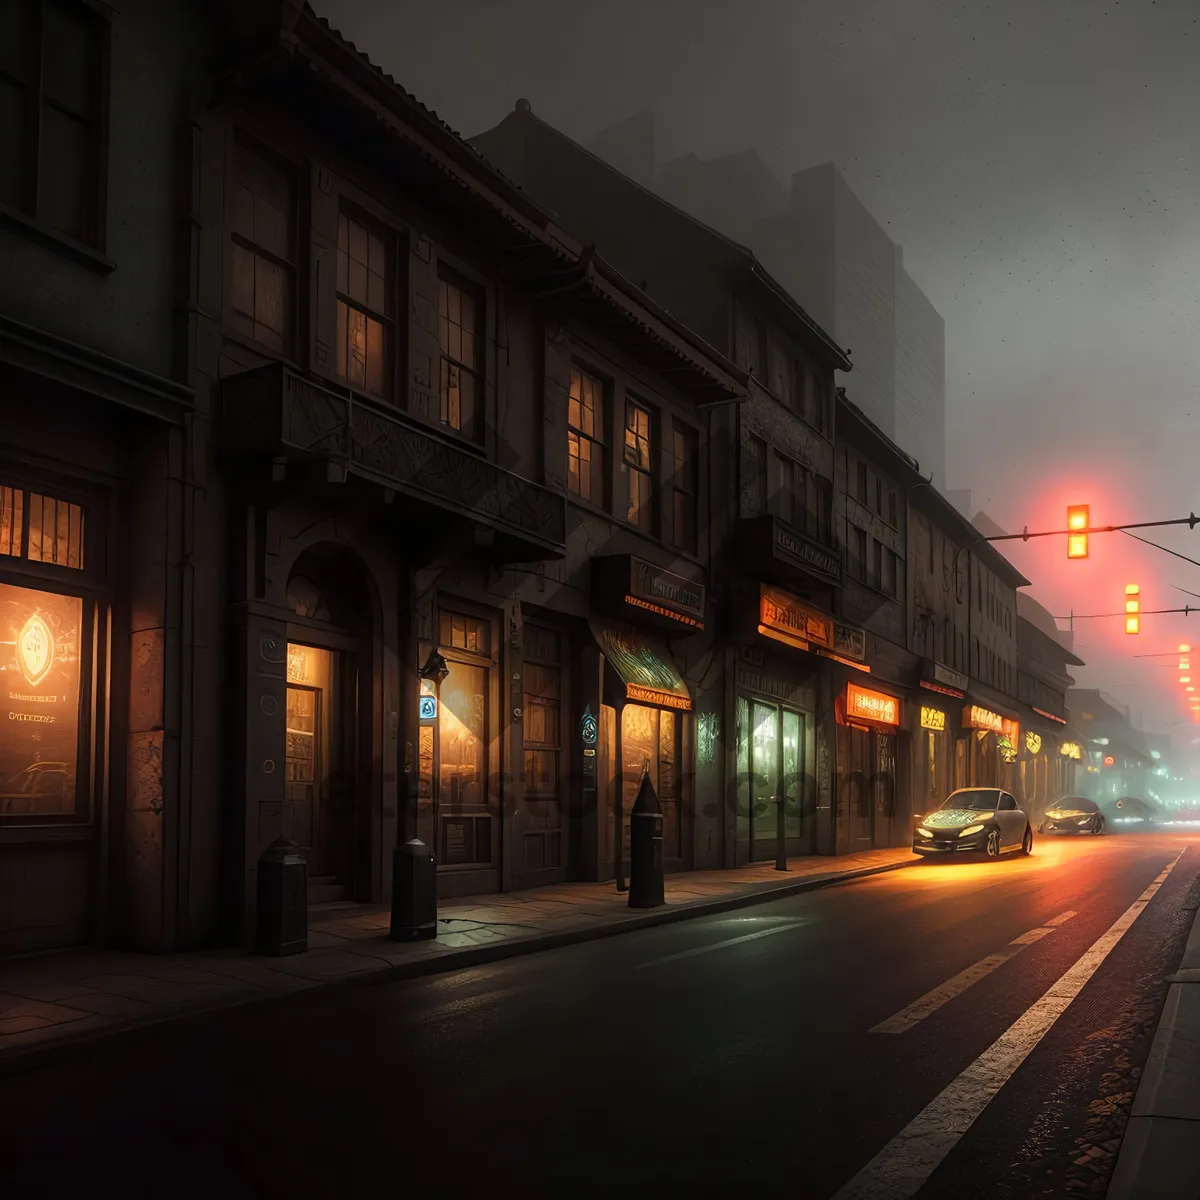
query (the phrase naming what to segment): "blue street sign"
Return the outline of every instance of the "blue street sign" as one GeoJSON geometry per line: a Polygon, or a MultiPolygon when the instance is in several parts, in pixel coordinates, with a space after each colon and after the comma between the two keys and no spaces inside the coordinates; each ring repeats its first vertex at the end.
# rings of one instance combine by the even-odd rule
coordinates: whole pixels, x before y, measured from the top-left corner
{"type": "Polygon", "coordinates": [[[437,700],[434,696],[420,695],[419,712],[419,718],[422,720],[434,720],[437,716],[437,700]]]}

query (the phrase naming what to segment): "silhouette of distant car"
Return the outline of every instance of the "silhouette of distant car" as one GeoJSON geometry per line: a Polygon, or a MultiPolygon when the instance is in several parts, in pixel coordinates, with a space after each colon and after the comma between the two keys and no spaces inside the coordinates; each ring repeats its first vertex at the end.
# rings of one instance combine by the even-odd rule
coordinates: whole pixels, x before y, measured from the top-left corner
{"type": "Polygon", "coordinates": [[[1050,834],[1084,834],[1100,835],[1105,831],[1105,819],[1098,806],[1090,799],[1074,796],[1066,796],[1046,812],[1045,819],[1039,829],[1039,833],[1050,834]]]}

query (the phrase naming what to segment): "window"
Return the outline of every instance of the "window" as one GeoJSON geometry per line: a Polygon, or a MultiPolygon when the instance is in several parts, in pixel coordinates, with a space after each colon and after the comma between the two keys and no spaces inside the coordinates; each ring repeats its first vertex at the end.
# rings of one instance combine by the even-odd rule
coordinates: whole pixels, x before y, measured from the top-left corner
{"type": "Polygon", "coordinates": [[[524,664],[524,695],[523,732],[525,767],[525,791],[527,797],[557,797],[560,788],[561,720],[561,670],[559,662],[558,636],[550,631],[535,630],[527,626],[527,646],[524,664]]]}
{"type": "Polygon", "coordinates": [[[887,595],[893,597],[897,596],[897,558],[893,551],[885,547],[882,552],[881,579],[881,590],[887,595]]]}
{"type": "Polygon", "coordinates": [[[439,641],[443,646],[485,656],[491,653],[490,635],[491,631],[491,621],[485,618],[455,612],[441,611],[440,616],[439,641]]]}
{"type": "Polygon", "coordinates": [[[868,472],[866,463],[860,460],[857,464],[857,487],[856,498],[865,506],[868,501],[868,472]]]}
{"type": "Polygon", "coordinates": [[[753,435],[747,435],[743,442],[743,456],[742,467],[743,475],[741,491],[745,508],[750,512],[763,513],[767,512],[767,446],[764,440],[753,435]]]}
{"type": "Polygon", "coordinates": [[[888,503],[888,522],[895,528],[899,528],[898,513],[898,501],[896,492],[893,490],[889,490],[887,499],[888,503]]]}
{"type": "Polygon", "coordinates": [[[627,400],[625,414],[625,435],[624,458],[627,479],[628,501],[626,519],[644,532],[653,534],[654,526],[653,499],[652,417],[648,410],[631,400],[627,400]]]}
{"type": "Polygon", "coordinates": [[[84,511],[80,505],[12,487],[0,485],[0,554],[35,562],[82,570],[84,566],[84,511]]]}
{"type": "Polygon", "coordinates": [[[873,538],[872,545],[870,569],[868,582],[878,589],[882,590],[882,577],[884,550],[883,544],[873,538]]]}
{"type": "Polygon", "coordinates": [[[807,472],[793,460],[783,455],[775,454],[778,474],[778,488],[775,499],[775,512],[780,518],[802,532],[806,526],[807,486],[807,472]]]}
{"type": "Polygon", "coordinates": [[[859,579],[865,582],[867,577],[867,536],[864,530],[852,527],[851,534],[851,560],[855,568],[855,573],[859,579]]]}
{"type": "Polygon", "coordinates": [[[671,543],[677,548],[688,553],[695,553],[697,546],[697,504],[695,464],[697,456],[697,436],[694,429],[675,419],[672,424],[672,438],[673,459],[671,481],[673,505],[672,514],[671,543]]]}
{"type": "Polygon", "coordinates": [[[771,392],[790,406],[793,402],[792,397],[791,375],[788,359],[783,350],[773,337],[767,336],[767,385],[771,392]]]}
{"type": "Polygon", "coordinates": [[[295,179],[289,170],[241,140],[235,146],[228,217],[232,238],[230,319],[233,330],[277,354],[290,357],[293,353],[296,265],[295,242],[295,179]]]}
{"type": "Polygon", "coordinates": [[[482,332],[483,301],[478,291],[443,267],[439,267],[438,304],[441,359],[440,400],[440,419],[443,424],[475,442],[483,441],[482,332]]]}
{"type": "Polygon", "coordinates": [[[604,429],[604,385],[601,381],[574,365],[571,370],[568,410],[568,485],[571,492],[589,503],[606,508],[604,429]]]}
{"type": "Polygon", "coordinates": [[[79,242],[97,246],[102,242],[103,190],[102,140],[106,117],[103,87],[106,28],[96,12],[77,0],[5,0],[0,6],[0,200],[48,227],[79,242]]]}
{"type": "Polygon", "coordinates": [[[394,247],[390,236],[371,228],[357,218],[342,211],[339,217],[337,268],[337,331],[336,370],[338,378],[349,385],[379,398],[389,398],[392,391],[390,365],[393,340],[394,294],[394,247]]]}

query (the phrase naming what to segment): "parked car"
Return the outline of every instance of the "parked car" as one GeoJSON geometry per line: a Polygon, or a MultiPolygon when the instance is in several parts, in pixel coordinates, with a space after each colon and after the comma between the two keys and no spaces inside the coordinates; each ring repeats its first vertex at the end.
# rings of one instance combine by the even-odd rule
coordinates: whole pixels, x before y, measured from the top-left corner
{"type": "Polygon", "coordinates": [[[1086,834],[1098,835],[1104,832],[1106,825],[1105,817],[1095,802],[1084,797],[1066,796],[1046,812],[1045,819],[1039,827],[1038,833],[1053,834],[1086,834]]]}
{"type": "Polygon", "coordinates": [[[917,822],[913,839],[913,852],[930,857],[943,854],[982,853],[993,859],[1008,851],[1019,851],[1026,856],[1032,852],[1033,832],[1028,818],[1011,793],[995,788],[966,788],[951,793],[938,809],[926,814],[917,822]]]}

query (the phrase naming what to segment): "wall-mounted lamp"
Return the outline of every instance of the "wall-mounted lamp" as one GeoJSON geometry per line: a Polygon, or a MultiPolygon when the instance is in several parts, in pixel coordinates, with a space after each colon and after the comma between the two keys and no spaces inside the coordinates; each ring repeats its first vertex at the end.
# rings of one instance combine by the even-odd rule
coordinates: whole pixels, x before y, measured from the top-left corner
{"type": "Polygon", "coordinates": [[[443,656],[436,649],[432,649],[424,665],[419,672],[419,676],[423,679],[431,681],[439,685],[446,679],[450,672],[449,666],[443,656]]]}

